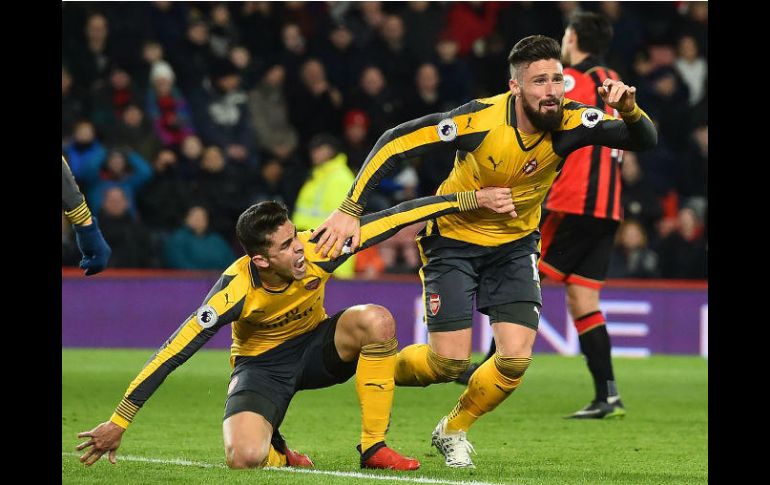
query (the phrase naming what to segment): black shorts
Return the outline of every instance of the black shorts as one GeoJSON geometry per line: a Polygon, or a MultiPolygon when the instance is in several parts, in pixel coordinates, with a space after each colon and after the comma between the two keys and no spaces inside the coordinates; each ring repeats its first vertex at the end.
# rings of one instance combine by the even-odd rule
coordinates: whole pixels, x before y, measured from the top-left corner
{"type": "MultiPolygon", "coordinates": [[[[429,332],[440,332],[471,328],[474,300],[477,310],[491,317],[498,314],[498,307],[520,302],[531,302],[541,307],[542,301],[537,265],[539,233],[535,231],[523,238],[500,246],[488,247],[452,240],[438,235],[424,236],[417,239],[423,261],[420,275],[423,281],[425,316],[429,332]]],[[[537,327],[538,315],[533,312],[534,320],[530,322],[515,322],[537,327]]]]}
{"type": "Polygon", "coordinates": [[[263,416],[276,429],[280,426],[291,400],[296,392],[300,390],[322,388],[345,382],[355,374],[357,359],[351,362],[342,362],[334,345],[334,337],[337,321],[343,310],[320,323],[314,330],[287,341],[257,356],[236,356],[225,406],[224,419],[241,411],[253,411],[263,416]]]}
{"type": "Polygon", "coordinates": [[[542,238],[542,256],[538,266],[543,275],[556,280],[596,289],[600,289],[604,282],[608,267],[615,234],[619,225],[618,221],[558,212],[549,212],[543,217],[541,225],[542,238]]]}

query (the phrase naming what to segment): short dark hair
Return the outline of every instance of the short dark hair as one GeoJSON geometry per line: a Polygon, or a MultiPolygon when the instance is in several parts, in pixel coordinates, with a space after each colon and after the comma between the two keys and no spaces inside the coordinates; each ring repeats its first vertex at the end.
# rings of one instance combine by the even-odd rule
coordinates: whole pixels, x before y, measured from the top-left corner
{"type": "Polygon", "coordinates": [[[559,43],[552,38],[541,35],[532,35],[522,39],[514,45],[508,57],[508,61],[510,65],[511,76],[514,76],[515,72],[519,72],[522,65],[526,64],[527,66],[533,62],[541,60],[554,59],[561,60],[561,51],[559,43]]]}
{"type": "Polygon", "coordinates": [[[573,29],[577,36],[577,46],[580,51],[599,56],[602,56],[609,48],[613,35],[613,29],[611,23],[605,16],[592,12],[576,12],[570,18],[567,28],[573,29]]]}
{"type": "Polygon", "coordinates": [[[284,203],[273,201],[263,201],[249,207],[239,217],[236,226],[236,234],[240,243],[248,255],[252,257],[257,254],[266,255],[270,242],[268,238],[282,225],[289,220],[288,211],[284,203]]]}

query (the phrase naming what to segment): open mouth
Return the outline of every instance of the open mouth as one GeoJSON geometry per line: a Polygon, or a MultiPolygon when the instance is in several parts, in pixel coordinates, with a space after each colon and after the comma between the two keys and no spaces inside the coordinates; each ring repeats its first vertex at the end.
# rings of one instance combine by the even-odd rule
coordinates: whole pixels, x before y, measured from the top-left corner
{"type": "Polygon", "coordinates": [[[305,256],[303,255],[298,259],[296,260],[294,264],[294,268],[298,270],[302,270],[305,266],[305,256]]]}

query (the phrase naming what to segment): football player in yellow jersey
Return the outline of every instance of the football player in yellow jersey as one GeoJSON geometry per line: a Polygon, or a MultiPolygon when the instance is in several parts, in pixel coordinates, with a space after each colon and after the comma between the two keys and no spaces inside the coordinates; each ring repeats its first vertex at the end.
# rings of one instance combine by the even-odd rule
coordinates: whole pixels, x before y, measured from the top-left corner
{"type": "Polygon", "coordinates": [[[598,109],[566,99],[560,45],[556,40],[540,35],[525,37],[514,46],[508,58],[511,76],[507,92],[488,98],[474,100],[451,111],[424,116],[386,131],[371,150],[343,204],[313,234],[321,234],[315,251],[334,257],[350,236],[354,249],[359,241],[359,218],[370,192],[397,161],[426,153],[445,142],[456,148],[455,167],[436,193],[445,194],[488,186],[511,187],[518,218],[478,213],[452,214],[430,220],[417,239],[423,262],[420,274],[423,281],[425,313],[429,333],[428,344],[410,345],[397,354],[395,385],[420,386],[453,381],[470,365],[473,302],[490,320],[498,352],[475,371],[453,410],[440,420],[433,433],[432,443],[443,453],[447,467],[474,467],[466,434],[476,420],[503,402],[519,385],[531,359],[542,302],[537,265],[540,235],[538,228],[543,200],[569,153],[583,146],[596,145],[639,151],[655,146],[658,136],[650,119],[635,103],[635,88],[607,78],[597,90],[604,103],[619,111],[622,121],[598,109]]]}
{"type": "MultiPolygon", "coordinates": [[[[88,439],[76,448],[85,452],[79,459],[87,465],[94,464],[105,452],[113,464],[123,434],[140,408],[170,373],[195,353],[223,326],[232,325],[231,363],[233,367],[225,409],[223,427],[226,461],[230,468],[247,468],[265,466],[314,466],[310,458],[289,449],[277,431],[293,396],[299,390],[321,388],[344,382],[356,374],[356,389],[362,409],[362,429],[359,447],[361,467],[412,470],[419,468],[418,460],[405,457],[385,445],[384,439],[392,406],[397,345],[394,320],[388,310],[378,305],[358,305],[328,316],[324,308],[325,285],[335,268],[344,262],[352,251],[335,260],[320,257],[313,252],[309,230],[298,234],[283,205],[275,202],[263,202],[249,207],[239,218],[236,227],[237,237],[247,254],[227,268],[196,311],[192,313],[148,362],[131,384],[109,421],[77,436],[88,439]]],[[[361,221],[361,248],[368,247],[393,235],[407,225],[433,217],[484,208],[515,217],[510,188],[491,188],[423,198],[403,203],[393,208],[363,217],[361,221]]]]}

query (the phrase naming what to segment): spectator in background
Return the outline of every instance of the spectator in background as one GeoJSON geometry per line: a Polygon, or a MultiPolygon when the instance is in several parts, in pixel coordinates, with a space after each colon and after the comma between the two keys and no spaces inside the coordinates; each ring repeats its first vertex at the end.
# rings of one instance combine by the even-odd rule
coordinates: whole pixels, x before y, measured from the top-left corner
{"type": "Polygon", "coordinates": [[[692,207],[683,207],[679,212],[675,230],[666,236],[657,246],[657,251],[660,256],[660,269],[662,278],[685,279],[702,279],[707,277],[706,264],[706,244],[703,234],[703,223],[692,207]]]}
{"type": "Polygon", "coordinates": [[[205,208],[200,206],[194,206],[189,209],[183,226],[176,230],[170,237],[166,243],[164,253],[164,261],[166,267],[177,269],[200,270],[213,270],[224,271],[236,256],[225,240],[219,234],[209,231],[209,216],[205,208]]]}
{"type": "Polygon", "coordinates": [[[203,82],[206,78],[213,63],[214,57],[209,45],[210,35],[208,24],[200,19],[193,19],[188,25],[185,39],[176,55],[169,55],[169,59],[179,76],[179,86],[183,94],[188,98],[194,95],[203,88],[203,82]]]}
{"type": "Polygon", "coordinates": [[[179,57],[179,51],[184,41],[187,29],[187,21],[189,14],[189,5],[185,2],[155,1],[151,3],[150,19],[149,20],[158,42],[167,55],[167,59],[175,59],[179,57]]]}
{"type": "Polygon", "coordinates": [[[328,79],[331,84],[339,88],[342,93],[348,93],[355,84],[355,80],[359,78],[365,62],[364,50],[355,44],[352,32],[345,24],[340,23],[334,25],[331,29],[328,36],[328,46],[321,50],[319,58],[325,67],[328,79]]]}
{"type": "MultiPolygon", "coordinates": [[[[299,191],[294,212],[291,218],[298,231],[313,229],[322,223],[339,205],[345,198],[347,192],[355,177],[353,173],[347,165],[347,156],[339,150],[339,142],[329,134],[319,134],[312,138],[309,144],[309,148],[312,168],[309,177],[299,191]]],[[[352,256],[335,271],[336,276],[342,278],[352,278],[354,271],[354,260],[356,256],[352,256]]]]}
{"type": "Polygon", "coordinates": [[[164,60],[164,51],[162,45],[158,42],[154,40],[148,40],[143,43],[142,48],[141,60],[134,73],[133,80],[138,87],[145,93],[151,88],[151,74],[152,66],[156,63],[164,60]]]}
{"type": "Polygon", "coordinates": [[[648,246],[646,233],[640,223],[633,219],[627,218],[622,222],[616,235],[615,242],[611,256],[607,274],[607,278],[654,278],[659,277],[658,262],[658,255],[652,250],[648,246]]]}
{"type": "Polygon", "coordinates": [[[644,27],[637,17],[630,15],[626,12],[622,3],[618,1],[603,1],[599,3],[600,12],[609,18],[612,24],[613,31],[620,35],[614,35],[606,56],[608,64],[614,66],[622,79],[631,79],[632,69],[631,65],[636,53],[643,44],[645,32],[644,27]]]}
{"type": "Polygon", "coordinates": [[[216,63],[213,67],[210,75],[211,85],[200,98],[196,96],[196,100],[193,104],[197,127],[203,142],[207,145],[216,145],[224,149],[228,159],[239,164],[243,167],[256,167],[258,163],[255,151],[256,146],[254,142],[253,130],[247,105],[247,96],[240,88],[240,76],[236,67],[228,59],[216,63]]]}
{"type": "Polygon", "coordinates": [[[434,55],[434,47],[445,23],[446,9],[442,2],[418,1],[409,1],[400,13],[405,29],[404,41],[410,50],[415,56],[417,62],[425,63],[431,60],[434,55]]]}
{"type": "Polygon", "coordinates": [[[72,76],[69,70],[66,66],[62,65],[61,79],[62,85],[62,142],[73,133],[76,122],[85,117],[88,111],[87,97],[82,92],[78,85],[74,84],[72,76]]]}
{"type": "Polygon", "coordinates": [[[186,136],[196,133],[192,123],[187,101],[175,84],[175,75],[169,64],[164,61],[159,61],[153,65],[150,77],[152,86],[147,95],[147,113],[152,121],[155,132],[165,147],[176,149],[186,136]]]}
{"type": "Polygon", "coordinates": [[[662,217],[663,212],[659,198],[654,189],[645,179],[645,175],[639,163],[636,152],[625,151],[623,155],[623,160],[621,166],[621,177],[623,185],[621,196],[624,217],[630,217],[643,227],[645,234],[655,234],[655,222],[662,217]]]}
{"type": "Polygon", "coordinates": [[[350,28],[353,34],[357,46],[362,49],[366,49],[376,37],[385,20],[385,14],[382,7],[382,2],[378,1],[365,1],[363,2],[349,2],[350,8],[345,14],[344,18],[346,23],[350,28]]]}
{"type": "Polygon", "coordinates": [[[250,192],[248,199],[248,204],[252,204],[264,201],[276,201],[284,203],[289,211],[293,211],[295,202],[304,177],[298,177],[298,172],[293,171],[285,167],[285,162],[277,157],[270,157],[261,165],[259,176],[255,182],[249,186],[250,192]]]}
{"type": "Polygon", "coordinates": [[[343,119],[343,137],[344,141],[343,150],[348,158],[348,165],[355,173],[359,170],[372,147],[372,141],[369,136],[369,119],[364,111],[357,109],[347,111],[343,119]]]}
{"type": "Polygon", "coordinates": [[[464,103],[470,100],[471,93],[472,77],[468,64],[463,60],[458,58],[457,42],[446,37],[439,40],[436,46],[437,58],[437,65],[441,81],[440,90],[442,98],[453,105],[464,103]]]}
{"type": "Polygon", "coordinates": [[[109,31],[107,18],[102,13],[93,13],[87,17],[85,28],[85,45],[79,48],[79,52],[70,53],[71,60],[74,76],[89,93],[97,89],[106,81],[113,59],[108,41],[109,31]]]}
{"type": "Polygon", "coordinates": [[[216,3],[211,6],[210,14],[209,43],[210,49],[214,57],[221,60],[227,58],[231,47],[235,44],[239,36],[238,30],[233,21],[228,3],[216,3]]]}
{"type": "Polygon", "coordinates": [[[147,161],[134,151],[129,148],[111,150],[102,165],[84,174],[84,178],[87,182],[87,194],[89,203],[97,212],[102,206],[107,189],[117,186],[121,188],[128,204],[127,212],[135,219],[138,215],[136,205],[136,192],[152,178],[152,169],[147,161]]]}
{"type": "Polygon", "coordinates": [[[255,59],[262,59],[266,62],[271,63],[277,61],[274,57],[281,44],[281,25],[276,17],[275,12],[277,2],[253,1],[248,1],[237,4],[242,8],[240,14],[235,18],[241,35],[241,40],[255,59]]]}
{"type": "Polygon", "coordinates": [[[679,56],[675,62],[675,66],[678,72],[687,86],[689,91],[689,106],[695,106],[703,99],[705,92],[705,84],[708,73],[708,66],[707,61],[699,54],[697,42],[694,37],[690,35],[686,35],[679,38],[678,49],[679,56]]]}
{"type": "MultiPolygon", "coordinates": [[[[650,116],[657,121],[658,127],[662,136],[673,151],[678,153],[682,148],[692,127],[689,111],[689,92],[687,87],[673,65],[663,65],[652,70],[646,79],[646,83],[651,87],[650,91],[646,90],[640,91],[640,101],[649,107],[650,116]]],[[[658,49],[669,49],[665,46],[658,49]]]]}
{"type": "MultiPolygon", "coordinates": [[[[475,42],[487,36],[495,29],[498,13],[501,8],[501,2],[489,2],[473,1],[471,2],[453,2],[449,8],[447,14],[446,26],[442,34],[445,39],[450,39],[456,42],[459,56],[465,57],[471,50],[475,42]]],[[[465,102],[465,98],[457,101],[465,102]]]]}
{"type": "Polygon", "coordinates": [[[87,188],[87,179],[90,174],[98,170],[102,163],[105,159],[107,152],[103,145],[97,140],[94,126],[89,120],[82,120],[75,123],[72,141],[64,146],[64,155],[77,182],[83,189],[87,188]]]}
{"type": "Polygon", "coordinates": [[[259,66],[256,61],[245,46],[239,44],[234,46],[229,50],[227,59],[235,66],[241,79],[240,86],[244,91],[248,91],[254,88],[259,81],[260,75],[259,70],[263,68],[263,60],[259,60],[259,66]]]}
{"type": "Polygon", "coordinates": [[[453,104],[446,101],[441,97],[440,88],[440,78],[438,70],[434,64],[430,63],[424,63],[418,67],[414,76],[414,88],[407,90],[411,95],[407,96],[405,104],[404,117],[408,119],[415,119],[436,112],[441,112],[450,110],[453,104]]]}
{"type": "Polygon", "coordinates": [[[414,77],[414,73],[417,62],[416,57],[405,42],[405,31],[403,21],[398,15],[387,15],[378,33],[378,37],[371,44],[367,50],[368,57],[384,72],[388,74],[388,82],[397,97],[402,98],[408,93],[414,77]]]}
{"type": "Polygon", "coordinates": [[[307,41],[297,24],[292,23],[288,23],[283,26],[281,32],[282,48],[279,52],[277,57],[278,61],[285,69],[286,85],[286,92],[293,92],[301,88],[300,68],[308,58],[310,54],[308,50],[307,41]]]}
{"type": "Polygon", "coordinates": [[[120,66],[114,66],[111,70],[109,77],[109,82],[103,85],[94,92],[90,119],[103,134],[115,129],[116,125],[122,121],[124,112],[130,104],[140,105],[144,104],[143,96],[133,84],[129,73],[120,66]]]}
{"type": "Polygon", "coordinates": [[[347,108],[355,108],[363,110],[369,118],[371,124],[370,128],[372,132],[378,133],[397,123],[402,121],[401,110],[401,101],[393,95],[389,88],[382,72],[377,66],[369,65],[362,71],[358,87],[352,91],[350,98],[347,103],[347,108]]]}
{"type": "Polygon", "coordinates": [[[153,231],[160,234],[159,239],[163,239],[162,235],[168,235],[178,224],[183,217],[188,205],[187,201],[190,191],[188,185],[182,178],[180,166],[176,153],[169,149],[162,149],[152,161],[153,175],[151,180],[137,192],[137,205],[143,221],[153,231]]]}
{"type": "Polygon", "coordinates": [[[247,182],[240,170],[227,161],[221,149],[216,146],[208,146],[204,150],[197,179],[193,183],[187,200],[194,200],[196,205],[200,205],[208,209],[211,221],[210,223],[212,230],[224,236],[229,240],[233,239],[236,219],[245,205],[244,186],[247,182]]]}
{"type": "Polygon", "coordinates": [[[289,100],[290,118],[292,125],[296,127],[299,135],[300,144],[305,145],[313,136],[322,132],[329,132],[335,135],[340,135],[342,106],[343,102],[342,95],[337,88],[329,83],[326,77],[324,66],[315,58],[310,58],[301,66],[301,75],[302,83],[300,88],[294,91],[290,91],[289,100]]]}
{"type": "Polygon", "coordinates": [[[204,150],[204,146],[200,138],[195,135],[190,135],[185,138],[181,145],[181,149],[178,154],[178,176],[186,181],[196,179],[199,175],[202,158],[204,150]]]}
{"type": "Polygon", "coordinates": [[[708,119],[701,119],[691,135],[679,164],[677,190],[681,198],[685,201],[685,205],[695,208],[700,217],[704,215],[707,203],[708,159],[708,119]]]}
{"type": "Polygon", "coordinates": [[[152,159],[161,147],[162,145],[153,128],[139,105],[133,104],[128,104],[123,111],[121,118],[114,127],[108,130],[105,134],[105,138],[107,143],[112,146],[130,146],[145,159],[152,159]]]}
{"type": "Polygon", "coordinates": [[[156,257],[151,242],[148,229],[129,213],[129,200],[121,187],[114,186],[107,189],[104,195],[104,200],[99,215],[99,223],[106,240],[110,241],[112,252],[110,260],[110,267],[123,268],[143,268],[157,265],[156,257]]]}
{"type": "Polygon", "coordinates": [[[271,154],[276,154],[276,149],[284,155],[294,151],[298,143],[298,136],[296,131],[289,121],[288,103],[284,94],[285,68],[277,63],[266,70],[259,85],[248,93],[248,104],[257,143],[260,149],[271,154]]]}

